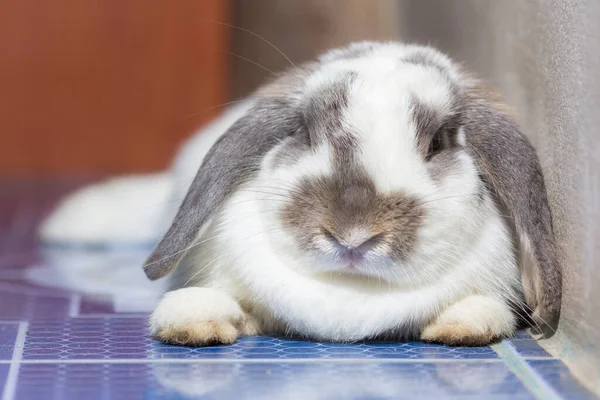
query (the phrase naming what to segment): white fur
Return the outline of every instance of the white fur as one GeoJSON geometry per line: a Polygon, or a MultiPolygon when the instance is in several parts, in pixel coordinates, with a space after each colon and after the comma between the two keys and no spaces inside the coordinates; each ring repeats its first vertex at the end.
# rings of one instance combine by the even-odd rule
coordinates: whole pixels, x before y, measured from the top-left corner
{"type": "MultiPolygon", "coordinates": [[[[426,284],[412,283],[410,279],[396,283],[346,276],[313,276],[299,272],[307,268],[291,254],[280,251],[270,243],[274,237],[264,232],[269,230],[261,216],[249,210],[253,203],[251,194],[241,194],[234,197],[223,215],[221,251],[230,253],[235,248],[232,254],[210,268],[219,276],[226,274],[239,277],[235,283],[249,289],[249,293],[238,300],[244,302],[265,304],[271,314],[260,317],[281,319],[291,331],[322,339],[333,340],[356,340],[377,335],[412,322],[422,325],[452,303],[464,297],[481,291],[502,298],[503,283],[517,279],[516,266],[511,256],[511,244],[501,218],[488,214],[477,238],[464,241],[452,251],[464,255],[462,259],[442,260],[431,259],[432,264],[460,261],[460,265],[455,265],[443,274],[433,274],[428,277],[426,284]]],[[[236,286],[226,288],[234,295],[241,293],[236,286]]]]}
{"type": "Polygon", "coordinates": [[[131,175],[109,179],[77,190],[62,200],[55,209],[40,225],[39,234],[42,242],[58,242],[78,244],[93,243],[125,243],[129,244],[152,243],[160,238],[172,220],[204,157],[218,138],[251,107],[253,101],[249,99],[241,102],[230,108],[220,117],[197,132],[181,146],[170,170],[155,174],[141,175],[131,175]]]}
{"type": "MultiPolygon", "coordinates": [[[[293,166],[273,167],[271,153],[266,156],[259,176],[239,190],[231,197],[205,234],[199,238],[192,267],[201,272],[203,286],[216,288],[230,294],[265,327],[272,327],[323,340],[349,341],[372,337],[394,331],[399,336],[417,333],[430,322],[463,318],[465,324],[482,329],[490,328],[490,337],[510,334],[514,328],[514,317],[505,302],[516,296],[515,285],[519,277],[509,230],[490,197],[479,203],[477,170],[470,157],[462,153],[454,170],[440,184],[433,181],[416,149],[415,132],[409,109],[411,96],[442,110],[448,107],[449,87],[435,69],[398,62],[398,55],[416,50],[412,47],[386,45],[365,58],[337,60],[320,67],[306,82],[305,94],[309,95],[349,70],[357,74],[348,95],[348,107],[342,122],[359,138],[360,160],[381,193],[403,190],[425,200],[426,218],[419,232],[419,246],[406,261],[399,263],[383,258],[377,259],[377,269],[366,265],[357,273],[348,273],[343,265],[329,262],[327,258],[304,254],[281,223],[278,213],[290,187],[305,177],[332,174],[331,155],[325,145],[302,157],[293,166]]],[[[203,305],[219,309],[219,303],[203,305]]]]}
{"type": "Polygon", "coordinates": [[[345,121],[359,136],[361,145],[361,164],[364,165],[380,191],[386,193],[401,189],[405,189],[417,195],[428,195],[432,189],[432,184],[420,155],[414,151],[416,147],[416,127],[412,125],[411,104],[413,97],[440,109],[446,109],[449,98],[448,88],[440,81],[435,80],[438,76],[417,66],[409,65],[390,71],[386,74],[377,73],[367,74],[363,79],[361,74],[350,90],[349,99],[349,107],[345,121]],[[410,97],[406,93],[414,93],[410,97]]]}
{"type": "Polygon", "coordinates": [[[424,329],[422,336],[425,338],[436,338],[439,331],[444,331],[458,328],[462,330],[467,330],[478,336],[487,337],[492,333],[492,336],[499,336],[512,333],[515,328],[515,315],[500,301],[491,297],[476,295],[466,298],[452,305],[443,311],[435,321],[424,329]]]}
{"type": "Polygon", "coordinates": [[[172,188],[172,178],[168,172],[158,174],[130,176],[114,178],[84,187],[62,200],[50,216],[42,223],[39,233],[43,242],[84,243],[151,243],[159,237],[168,226],[164,216],[169,206],[168,201],[172,188]]]}
{"type": "Polygon", "coordinates": [[[189,287],[169,292],[164,295],[160,303],[154,311],[150,319],[150,332],[156,335],[160,329],[186,329],[190,326],[212,323],[235,324],[244,319],[244,314],[238,303],[221,291],[208,288],[189,287]],[[218,303],[218,307],[207,306],[218,303]]]}

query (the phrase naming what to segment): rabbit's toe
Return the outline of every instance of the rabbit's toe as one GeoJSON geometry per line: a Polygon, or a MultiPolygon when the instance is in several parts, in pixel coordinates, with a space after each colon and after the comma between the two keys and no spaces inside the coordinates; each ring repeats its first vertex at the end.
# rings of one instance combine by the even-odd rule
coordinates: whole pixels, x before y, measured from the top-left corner
{"type": "Polygon", "coordinates": [[[237,302],[225,293],[214,289],[206,288],[191,287],[177,290],[167,293],[163,298],[153,313],[150,319],[150,330],[152,335],[162,342],[170,344],[194,346],[203,346],[234,343],[239,336],[253,334],[257,331],[252,318],[246,315],[237,302]]]}
{"type": "Polygon", "coordinates": [[[483,296],[471,296],[456,303],[444,311],[431,323],[422,330],[421,337],[423,341],[455,346],[484,346],[513,334],[515,329],[516,323],[514,315],[508,305],[494,298],[483,296]]]}

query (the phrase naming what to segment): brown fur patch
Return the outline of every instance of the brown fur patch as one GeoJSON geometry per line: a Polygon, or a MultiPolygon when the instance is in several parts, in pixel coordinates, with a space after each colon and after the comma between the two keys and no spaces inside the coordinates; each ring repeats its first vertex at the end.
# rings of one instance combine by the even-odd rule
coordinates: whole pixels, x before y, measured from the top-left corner
{"type": "Polygon", "coordinates": [[[420,226],[424,213],[417,200],[411,196],[401,192],[384,195],[377,193],[373,183],[362,169],[356,167],[352,170],[339,171],[330,177],[319,177],[305,180],[294,190],[292,200],[282,211],[282,220],[295,235],[304,250],[318,250],[313,240],[318,236],[326,237],[330,234],[343,240],[355,227],[367,230],[378,240],[372,244],[376,247],[384,245],[390,249],[389,255],[397,259],[402,259],[414,249],[417,243],[417,231],[420,226]]]}
{"type": "Polygon", "coordinates": [[[157,339],[164,343],[171,344],[191,346],[206,346],[220,344],[231,344],[236,341],[240,333],[238,329],[231,323],[224,321],[204,321],[206,322],[191,323],[185,326],[173,326],[164,328],[157,332],[157,339]]]}
{"type": "Polygon", "coordinates": [[[189,323],[185,325],[169,326],[160,329],[154,336],[163,343],[178,345],[193,346],[198,347],[225,344],[233,344],[241,335],[254,335],[259,333],[258,324],[256,320],[250,315],[246,315],[245,317],[235,321],[217,320],[204,321],[189,323]]]}
{"type": "Polygon", "coordinates": [[[496,337],[489,329],[483,332],[476,332],[468,325],[457,322],[440,325],[434,324],[426,327],[423,331],[421,338],[423,341],[442,344],[452,346],[485,346],[498,340],[500,338],[496,337]]]}

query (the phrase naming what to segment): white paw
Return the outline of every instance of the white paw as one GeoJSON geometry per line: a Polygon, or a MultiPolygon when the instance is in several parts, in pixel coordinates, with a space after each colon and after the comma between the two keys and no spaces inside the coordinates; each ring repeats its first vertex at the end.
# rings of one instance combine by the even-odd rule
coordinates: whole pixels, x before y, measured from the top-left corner
{"type": "Polygon", "coordinates": [[[246,315],[236,301],[222,291],[208,288],[190,287],[169,292],[165,294],[150,318],[150,331],[153,336],[165,343],[182,345],[199,346],[234,343],[240,335],[256,334],[256,328],[253,320],[246,315]]]}
{"type": "Polygon", "coordinates": [[[509,306],[502,302],[493,298],[484,296],[470,296],[454,304],[444,311],[431,323],[422,330],[421,337],[423,341],[439,343],[447,345],[474,346],[483,346],[513,334],[516,326],[516,319],[509,306]]]}

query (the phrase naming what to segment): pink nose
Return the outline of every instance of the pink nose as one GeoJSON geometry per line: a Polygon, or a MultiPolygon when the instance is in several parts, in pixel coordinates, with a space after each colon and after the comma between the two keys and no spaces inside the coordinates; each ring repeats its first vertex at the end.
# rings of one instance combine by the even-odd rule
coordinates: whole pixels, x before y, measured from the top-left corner
{"type": "Polygon", "coordinates": [[[345,249],[340,251],[341,257],[341,259],[343,263],[354,264],[360,263],[364,258],[364,257],[360,250],[356,249],[349,249],[345,249]]]}
{"type": "Polygon", "coordinates": [[[340,236],[334,234],[323,228],[324,235],[335,245],[338,255],[343,263],[356,264],[364,260],[366,253],[375,245],[379,236],[374,236],[368,231],[361,229],[355,229],[340,236]]]}

